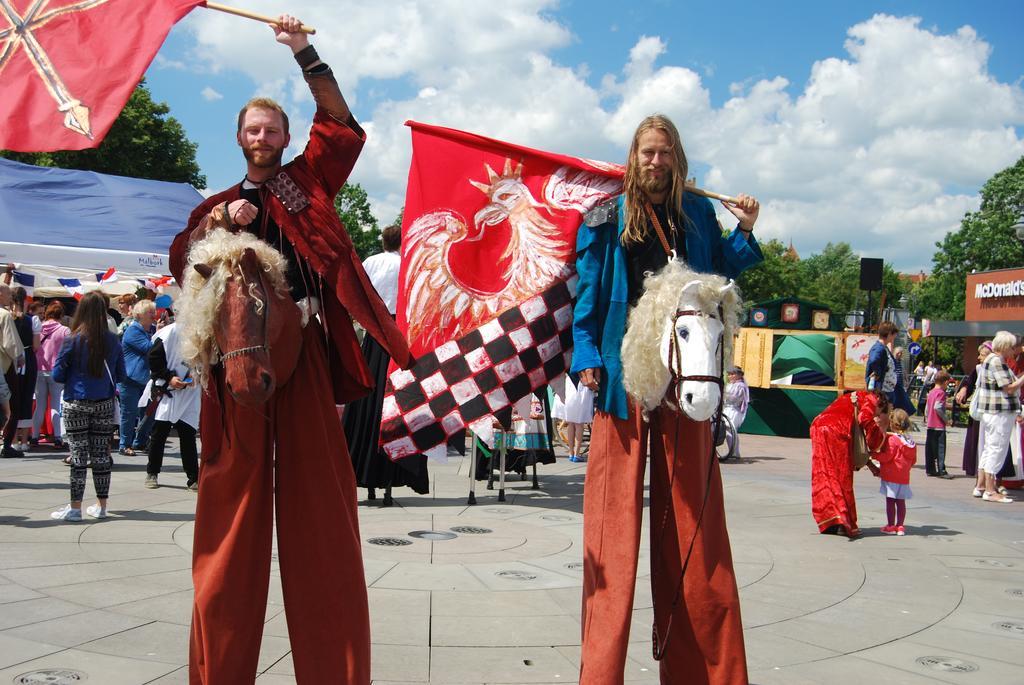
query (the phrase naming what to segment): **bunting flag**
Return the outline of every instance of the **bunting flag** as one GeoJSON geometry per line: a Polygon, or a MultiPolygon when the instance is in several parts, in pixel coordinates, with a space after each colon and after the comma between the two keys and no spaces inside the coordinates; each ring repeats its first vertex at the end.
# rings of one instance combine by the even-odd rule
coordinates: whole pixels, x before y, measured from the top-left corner
{"type": "Polygon", "coordinates": [[[456,130],[406,122],[412,129],[413,154],[403,221],[402,258],[396,319],[418,361],[411,370],[392,369],[385,393],[380,444],[393,460],[421,452],[441,461],[445,458],[447,437],[467,427],[490,443],[494,420],[508,425],[514,405],[522,416],[528,415],[531,392],[551,384],[559,392],[570,364],[572,309],[575,287],[575,234],[586,211],[621,191],[623,170],[620,166],[540,151],[456,130]]]}
{"type": "Polygon", "coordinates": [[[83,296],[85,291],[84,287],[79,279],[70,279],[58,278],[59,283],[67,289],[73,296],[76,300],[80,300],[83,296]]]}
{"type": "Polygon", "coordinates": [[[174,24],[195,7],[206,3],[200,0],[3,0],[0,4],[0,78],[4,95],[0,100],[0,148],[24,152],[86,149],[99,146],[174,24]]]}
{"type": "Polygon", "coordinates": [[[117,276],[115,267],[111,267],[105,272],[96,274],[96,278],[98,282],[103,283],[109,283],[117,281],[117,276]]]}
{"type": "Polygon", "coordinates": [[[14,282],[28,289],[33,289],[35,285],[35,276],[31,274],[25,273],[14,269],[13,274],[14,282]]]}
{"type": "Polygon", "coordinates": [[[148,290],[156,292],[163,287],[176,284],[173,276],[167,275],[157,278],[137,279],[139,283],[143,285],[148,290]]]}

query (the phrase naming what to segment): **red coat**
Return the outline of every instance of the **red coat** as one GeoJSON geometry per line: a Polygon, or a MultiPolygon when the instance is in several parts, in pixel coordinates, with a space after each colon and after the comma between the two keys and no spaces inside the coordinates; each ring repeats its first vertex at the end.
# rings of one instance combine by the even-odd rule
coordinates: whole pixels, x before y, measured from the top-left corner
{"type": "Polygon", "coordinates": [[[917,460],[917,447],[915,442],[908,437],[896,434],[888,434],[886,447],[874,456],[880,464],[880,477],[885,481],[896,484],[909,484],[911,471],[917,460]]]}
{"type": "Polygon", "coordinates": [[[874,421],[877,398],[873,393],[862,391],[841,396],[824,410],[812,423],[810,432],[812,453],[812,512],[820,530],[824,531],[834,525],[841,525],[849,535],[858,531],[856,505],[853,487],[852,433],[855,420],[864,430],[868,450],[878,453],[885,445],[885,434],[874,421]],[[856,411],[853,401],[854,394],[857,399],[856,411]]]}
{"type": "MultiPolygon", "coordinates": [[[[335,210],[333,200],[349,175],[365,141],[365,134],[352,118],[352,126],[342,123],[321,108],[317,110],[305,151],[282,168],[308,198],[310,205],[293,215],[267,188],[261,189],[263,206],[288,240],[292,243],[296,252],[322,280],[322,290],[312,293],[321,299],[321,316],[329,333],[328,362],[336,404],[345,404],[368,394],[374,383],[366,364],[350,319],[355,319],[381,344],[398,366],[408,368],[413,363],[407,342],[366,275],[358,255],[335,210]]],[[[186,228],[175,238],[170,249],[170,269],[175,278],[182,283],[191,234],[216,206],[240,198],[240,184],[208,198],[192,212],[186,228]]],[[[210,383],[203,405],[203,424],[219,421],[221,409],[216,384],[210,383]]],[[[211,434],[204,427],[203,436],[211,434]]]]}

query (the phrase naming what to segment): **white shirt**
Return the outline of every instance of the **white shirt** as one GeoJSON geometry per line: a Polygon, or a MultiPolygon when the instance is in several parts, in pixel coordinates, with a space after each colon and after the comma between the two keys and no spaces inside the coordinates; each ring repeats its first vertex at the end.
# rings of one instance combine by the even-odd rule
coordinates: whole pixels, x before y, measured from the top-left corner
{"type": "Polygon", "coordinates": [[[387,307],[390,313],[395,314],[397,301],[399,273],[401,261],[399,251],[386,252],[370,256],[363,262],[363,266],[372,284],[387,307]]]}
{"type": "MultiPolygon", "coordinates": [[[[194,383],[183,389],[172,390],[170,395],[165,395],[157,406],[154,415],[154,420],[175,423],[180,420],[198,430],[201,407],[202,390],[194,383]]],[[[176,329],[176,324],[172,323],[162,328],[154,334],[153,340],[162,339],[169,370],[180,378],[184,378],[189,370],[182,360],[181,345],[176,329]]],[[[147,405],[151,395],[154,381],[150,380],[140,399],[140,407],[147,405]]]]}

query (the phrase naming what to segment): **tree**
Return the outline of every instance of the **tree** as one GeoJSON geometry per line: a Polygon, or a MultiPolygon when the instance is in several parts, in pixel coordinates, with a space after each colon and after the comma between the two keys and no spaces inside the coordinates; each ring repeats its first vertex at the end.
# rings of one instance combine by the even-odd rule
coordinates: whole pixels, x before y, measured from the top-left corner
{"type": "Polygon", "coordinates": [[[1024,156],[1013,165],[999,172],[986,182],[981,190],[982,199],[980,209],[966,214],[958,230],[950,232],[936,245],[937,249],[933,257],[933,272],[917,292],[919,308],[925,317],[937,319],[962,319],[965,313],[966,277],[970,272],[1016,267],[1024,264],[1024,246],[1009,229],[1024,212],[1024,156]]]}
{"type": "Polygon", "coordinates": [[[802,269],[800,260],[786,255],[787,247],[776,238],[760,244],[765,260],[755,268],[746,270],[737,280],[745,301],[751,303],[795,295],[801,292],[802,269]]]}
{"type": "Polygon", "coordinates": [[[155,103],[143,80],[136,88],[100,146],[90,150],[40,153],[20,153],[0,151],[0,155],[16,161],[42,166],[85,170],[147,179],[189,183],[199,189],[206,188],[206,177],[202,174],[195,158],[197,146],[187,138],[179,121],[169,115],[170,110],[167,103],[155,103]]]}
{"type": "Polygon", "coordinates": [[[858,289],[859,283],[859,259],[848,243],[842,242],[835,244],[829,242],[821,252],[801,261],[801,267],[804,272],[804,286],[800,295],[808,299],[828,306],[834,313],[841,316],[855,308],[861,301],[861,294],[858,289]]]}
{"type": "Polygon", "coordinates": [[[371,211],[366,191],[358,184],[350,184],[346,183],[336,196],[334,202],[337,213],[354,244],[359,257],[364,260],[368,257],[382,251],[380,239],[381,232],[376,219],[371,211]]]}

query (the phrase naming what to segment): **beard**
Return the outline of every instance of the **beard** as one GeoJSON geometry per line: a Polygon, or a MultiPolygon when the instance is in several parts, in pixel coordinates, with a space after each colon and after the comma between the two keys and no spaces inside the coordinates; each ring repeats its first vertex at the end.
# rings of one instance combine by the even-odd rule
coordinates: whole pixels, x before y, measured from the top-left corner
{"type": "Polygon", "coordinates": [[[647,169],[642,169],[639,180],[641,189],[646,193],[651,194],[658,194],[666,191],[671,187],[672,179],[672,175],[670,171],[666,170],[659,176],[652,175],[647,169]]]}
{"type": "Polygon", "coordinates": [[[253,149],[252,147],[243,147],[243,153],[248,163],[259,168],[274,168],[280,165],[283,154],[283,148],[271,148],[268,150],[253,149]]]}

